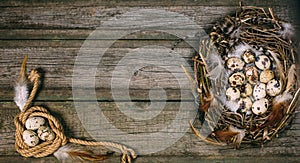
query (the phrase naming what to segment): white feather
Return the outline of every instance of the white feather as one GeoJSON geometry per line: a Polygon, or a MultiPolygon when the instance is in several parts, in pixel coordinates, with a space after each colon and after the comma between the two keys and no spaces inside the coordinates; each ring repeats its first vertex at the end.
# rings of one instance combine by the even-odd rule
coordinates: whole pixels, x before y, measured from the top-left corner
{"type": "Polygon", "coordinates": [[[255,54],[257,56],[261,54],[262,54],[262,52],[257,50],[249,45],[245,43],[240,43],[242,44],[237,45],[232,52],[228,53],[228,57],[236,57],[240,58],[244,51],[249,50],[249,49],[252,50],[255,54]]]}
{"type": "Polygon", "coordinates": [[[240,148],[239,147],[242,141],[245,136],[245,129],[239,129],[233,126],[230,126],[230,130],[233,132],[237,132],[238,133],[235,140],[234,139],[234,143],[236,147],[236,148],[240,148]]]}
{"type": "Polygon", "coordinates": [[[236,113],[239,108],[239,106],[238,102],[234,101],[226,101],[225,103],[225,107],[231,111],[235,113],[236,113]]]}
{"type": "Polygon", "coordinates": [[[17,83],[15,87],[15,95],[14,100],[16,104],[19,108],[22,112],[22,110],[24,107],[28,98],[28,89],[26,84],[24,83],[17,83]]]}
{"type": "Polygon", "coordinates": [[[206,60],[208,67],[207,66],[208,72],[207,78],[208,76],[211,80],[215,80],[219,78],[220,78],[222,72],[224,72],[224,63],[220,56],[218,54],[214,53],[210,54],[206,60]]]}
{"type": "Polygon", "coordinates": [[[68,153],[69,151],[74,150],[74,146],[73,148],[72,146],[67,144],[68,145],[65,145],[61,147],[55,152],[54,151],[54,155],[60,162],[64,162],[65,160],[70,159],[70,155],[68,153]]]}
{"type": "Polygon", "coordinates": [[[287,101],[293,98],[293,97],[290,93],[284,92],[283,94],[276,96],[273,100],[273,102],[278,103],[286,102],[287,101]]]}
{"type": "Polygon", "coordinates": [[[295,30],[293,26],[289,23],[285,23],[285,22],[281,24],[282,26],[282,30],[279,30],[278,33],[283,37],[281,38],[287,39],[291,39],[294,35],[294,30],[295,30]]]}

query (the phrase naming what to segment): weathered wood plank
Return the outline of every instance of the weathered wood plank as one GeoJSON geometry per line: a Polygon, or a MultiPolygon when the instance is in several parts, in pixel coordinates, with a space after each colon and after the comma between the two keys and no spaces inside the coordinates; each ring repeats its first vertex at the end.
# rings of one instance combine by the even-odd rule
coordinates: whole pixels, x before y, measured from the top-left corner
{"type": "MultiPolygon", "coordinates": [[[[279,134],[279,138],[275,138],[270,142],[266,144],[262,150],[260,146],[242,145],[242,149],[235,150],[231,147],[221,147],[207,144],[197,139],[190,130],[183,135],[184,136],[170,147],[151,155],[156,156],[189,156],[213,158],[226,157],[224,158],[253,157],[279,157],[283,156],[300,157],[299,153],[300,145],[298,140],[300,137],[300,126],[298,121],[300,118],[300,114],[295,114],[295,120],[291,123],[292,130],[287,130],[279,134]]],[[[174,117],[178,112],[177,105],[178,107],[179,102],[168,102],[164,110],[155,118],[148,120],[134,120],[131,118],[126,116],[122,113],[114,102],[100,102],[99,105],[103,113],[109,120],[104,126],[111,124],[115,126],[126,133],[139,134],[159,131],[163,127],[176,118],[174,117]]],[[[89,132],[84,128],[83,121],[80,121],[78,109],[77,112],[72,102],[36,102],[36,105],[45,105],[62,123],[65,129],[66,135],[81,138],[85,138],[89,139],[94,138],[89,134],[94,132],[101,133],[97,137],[107,136],[105,131],[95,131],[89,130],[89,132]]],[[[19,111],[12,102],[2,102],[0,105],[0,116],[1,114],[0,125],[0,156],[18,156],[14,149],[14,132],[15,128],[12,122],[14,117],[19,111]]],[[[139,107],[148,107],[147,103],[139,102],[139,107]]],[[[98,120],[94,119],[90,125],[98,123],[98,120]]],[[[188,123],[189,119],[184,119],[182,120],[188,123]]],[[[182,108],[185,110],[190,110],[190,108],[182,108]]],[[[144,140],[137,139],[136,142],[144,140]]],[[[153,113],[149,112],[149,116],[153,113]]],[[[157,141],[161,138],[157,137],[157,141]]],[[[131,142],[129,139],[127,143],[131,142]]],[[[128,102],[122,102],[125,104],[128,102]]]]}
{"type": "MultiPolygon", "coordinates": [[[[241,157],[243,156],[237,157],[213,157],[215,156],[210,157],[206,157],[186,156],[179,156],[175,157],[169,156],[139,156],[135,161],[135,163],[145,163],[143,162],[152,163],[169,163],[176,162],[181,163],[179,162],[200,163],[198,162],[204,163],[219,162],[241,163],[239,162],[247,163],[251,163],[255,162],[266,163],[274,162],[281,163],[289,162],[294,163],[298,162],[299,158],[300,157],[279,156],[281,157],[241,157]]],[[[0,162],[7,162],[8,160],[12,162],[33,163],[42,163],[46,162],[53,163],[57,163],[58,161],[52,156],[53,157],[39,158],[40,159],[32,158],[24,158],[20,156],[9,156],[7,157],[0,157],[0,162]]],[[[111,157],[108,159],[104,161],[107,163],[115,163],[120,161],[120,157],[111,157]]]]}
{"type": "MultiPolygon", "coordinates": [[[[17,78],[22,59],[25,54],[29,54],[28,65],[28,70],[30,70],[39,67],[45,71],[45,80],[44,84],[45,88],[72,87],[72,77],[75,60],[80,49],[76,48],[64,48],[60,47],[58,48],[33,48],[11,49],[0,49],[0,52],[6,54],[0,56],[1,60],[1,87],[3,88],[12,87],[17,78]]],[[[170,88],[174,89],[178,88],[178,84],[173,84],[167,83],[164,81],[169,81],[172,83],[176,82],[177,79],[172,76],[171,73],[181,74],[181,79],[186,78],[180,66],[181,62],[174,56],[174,52],[179,54],[189,63],[194,50],[189,48],[177,48],[173,50],[170,49],[169,54],[162,53],[164,54],[158,58],[153,57],[153,62],[157,61],[158,66],[146,67],[137,71],[136,76],[133,77],[131,85],[132,89],[139,88],[146,89],[150,89],[152,86],[146,83],[145,84],[141,83],[142,77],[148,76],[147,77],[149,81],[156,79],[155,80],[164,84],[163,88],[170,88]],[[166,64],[160,63],[160,59],[167,61],[172,59],[172,62],[166,64]],[[162,66],[167,67],[174,67],[171,69],[165,70],[161,68],[162,66]]],[[[118,63],[125,55],[135,50],[133,48],[110,48],[102,58],[102,60],[97,67],[96,80],[96,88],[110,88],[111,83],[112,73],[116,66],[127,66],[118,63]]],[[[137,58],[133,57],[128,60],[128,64],[133,63],[142,63],[146,60],[152,59],[147,50],[140,53],[144,58],[137,58]]],[[[137,47],[145,45],[136,41],[134,46],[137,47]]],[[[158,42],[153,41],[153,44],[159,45],[158,42]]],[[[171,47],[171,42],[168,42],[169,46],[171,47]]],[[[149,51],[154,50],[149,47],[149,51]]],[[[87,67],[91,63],[86,63],[87,67]]],[[[93,49],[97,51],[99,49],[93,49]]]]}
{"type": "MultiPolygon", "coordinates": [[[[0,20],[1,21],[0,28],[5,29],[19,29],[17,28],[26,29],[75,29],[94,29],[98,27],[106,20],[115,16],[117,19],[124,18],[124,13],[131,11],[136,11],[140,9],[145,9],[142,7],[126,7],[114,8],[116,7],[109,8],[101,6],[85,7],[85,6],[78,8],[62,6],[63,7],[46,7],[8,7],[2,8],[0,20]]],[[[209,28],[216,20],[221,18],[230,13],[234,12],[239,7],[232,5],[230,6],[189,6],[183,7],[179,6],[167,7],[156,7],[155,9],[179,13],[189,17],[204,28],[209,28]]],[[[280,7],[279,4],[271,4],[267,7],[273,7],[274,12],[278,17],[291,22],[296,23],[297,17],[295,13],[297,13],[297,9],[291,4],[281,3],[280,7]],[[286,4],[283,8],[282,4],[286,4]]],[[[137,19],[140,15],[134,15],[137,19]]],[[[169,21],[176,20],[175,16],[174,18],[169,21]]]]}
{"type": "MultiPolygon", "coordinates": [[[[127,91],[129,90],[119,89],[119,91],[115,93],[114,92],[114,97],[113,97],[111,89],[97,88],[96,89],[86,90],[84,90],[85,92],[94,91],[96,92],[96,99],[99,101],[149,101],[149,93],[151,89],[147,90],[148,89],[130,89],[129,92],[130,97],[116,98],[117,97],[122,97],[122,92],[127,91]]],[[[74,100],[72,92],[72,88],[68,87],[55,87],[53,88],[49,87],[47,88],[42,88],[39,93],[36,99],[38,101],[50,101],[54,102],[61,101],[70,101],[74,100]]],[[[165,90],[166,98],[154,99],[151,100],[172,101],[180,101],[178,100],[187,101],[193,101],[193,98],[189,95],[191,95],[191,91],[188,89],[183,90],[175,89],[163,89],[165,90]]],[[[0,101],[8,102],[6,101],[12,101],[14,96],[14,92],[13,88],[5,88],[7,89],[2,88],[0,94],[0,101]]],[[[88,100],[90,99],[82,97],[81,100],[88,100]]],[[[156,90],[152,89],[152,91],[156,90]]]]}
{"type": "MultiPolygon", "coordinates": [[[[128,7],[141,6],[149,6],[153,7],[162,6],[212,6],[210,5],[219,6],[233,6],[238,5],[240,1],[236,0],[227,0],[229,1],[215,0],[211,1],[205,0],[173,0],[175,1],[165,0],[161,1],[161,0],[146,1],[142,0],[127,0],[123,1],[115,0],[114,1],[108,0],[93,0],[88,1],[76,0],[75,2],[68,0],[58,1],[60,2],[54,1],[42,1],[38,0],[24,1],[18,1],[12,0],[14,1],[3,1],[0,6],[3,7],[20,7],[18,6],[24,7],[33,6],[37,7],[52,6],[63,6],[61,5],[68,6],[78,7],[87,6],[92,6],[99,5],[112,7],[124,6],[128,7]]],[[[245,0],[242,2],[248,5],[264,6],[277,5],[282,5],[292,3],[296,4],[295,0],[275,0],[265,1],[249,0],[245,0]]]]}
{"type": "MultiPolygon", "coordinates": [[[[83,103],[91,103],[89,96],[74,99],[72,92],[72,77],[74,63],[82,45],[92,31],[98,27],[105,21],[113,17],[120,20],[122,14],[131,11],[148,8],[163,10],[180,13],[194,21],[206,30],[212,27],[215,22],[238,8],[238,0],[225,1],[221,0],[210,1],[204,0],[156,1],[133,0],[119,1],[94,0],[90,1],[71,1],[53,2],[32,0],[34,1],[1,1],[0,6],[0,101],[0,162],[15,162],[19,161],[26,162],[57,162],[55,158],[49,157],[40,159],[24,158],[14,151],[14,136],[15,128],[12,122],[14,117],[19,111],[13,101],[13,84],[18,74],[22,58],[25,54],[29,54],[28,69],[40,67],[45,71],[44,83],[40,93],[37,98],[36,105],[46,105],[63,124],[67,136],[90,139],[92,138],[78,117],[80,113],[75,110],[73,100],[79,100],[83,103]]],[[[172,68],[168,70],[149,66],[136,72],[130,79],[130,98],[121,96],[127,89],[122,89],[124,83],[115,87],[119,89],[116,96],[119,98],[113,97],[111,89],[111,81],[115,67],[120,66],[125,69],[126,65],[118,63],[127,54],[143,46],[156,45],[166,47],[170,56],[175,53],[179,53],[191,66],[191,57],[195,51],[186,42],[179,42],[175,36],[155,31],[142,31],[122,38],[113,44],[107,51],[99,65],[95,76],[96,80],[96,97],[104,115],[110,120],[106,123],[112,124],[125,132],[133,134],[152,133],[158,131],[171,122],[178,112],[178,104],[183,103],[194,103],[187,81],[183,88],[179,88],[178,82],[171,74],[180,74],[180,80],[186,80],[185,76],[181,70],[179,60],[173,60],[166,56],[159,59],[170,61],[165,65],[172,68]],[[149,93],[154,86],[159,86],[165,89],[167,97],[151,96],[157,101],[151,101],[161,104],[167,103],[162,112],[157,116],[149,120],[137,120],[123,114],[118,106],[124,106],[130,109],[131,104],[145,111],[150,104],[149,93]]],[[[206,144],[195,137],[190,130],[178,141],[168,148],[151,155],[139,157],[135,162],[210,162],[214,161],[231,162],[251,162],[256,161],[265,162],[276,161],[283,162],[287,161],[294,162],[299,161],[300,116],[298,107],[290,129],[280,133],[279,137],[266,144],[262,150],[259,146],[243,145],[240,150],[235,150],[230,147],[219,147],[206,144]]],[[[267,7],[272,7],[276,16],[291,22],[298,28],[299,24],[296,14],[298,10],[295,0],[278,0],[264,1],[248,0],[243,4],[267,7]]],[[[114,40],[109,28],[104,28],[101,37],[92,38],[96,46],[102,46],[96,43],[114,40]]],[[[130,58],[130,62],[136,63],[152,59],[148,53],[144,51],[145,58],[130,58]]],[[[149,116],[161,108],[155,107],[149,111],[149,116]]],[[[119,161],[120,157],[114,157],[107,162],[114,162],[119,161]]],[[[116,78],[123,79],[129,79],[119,74],[116,78]]],[[[176,21],[175,17],[166,22],[172,23],[176,21]]],[[[87,68],[95,63],[86,63],[87,68]]],[[[102,132],[98,137],[107,136],[102,132]]],[[[130,15],[138,19],[140,15],[130,15]]],[[[124,22],[124,30],[129,29],[124,22]]],[[[191,119],[181,119],[187,123],[191,119]]],[[[98,129],[90,132],[99,133],[98,129]]],[[[189,112],[191,108],[183,108],[189,112]]],[[[157,137],[161,141],[164,137],[157,137]]],[[[172,135],[176,131],[168,133],[172,135]]],[[[193,41],[198,40],[192,37],[193,41]]],[[[97,125],[95,121],[91,123],[97,125]]]]}

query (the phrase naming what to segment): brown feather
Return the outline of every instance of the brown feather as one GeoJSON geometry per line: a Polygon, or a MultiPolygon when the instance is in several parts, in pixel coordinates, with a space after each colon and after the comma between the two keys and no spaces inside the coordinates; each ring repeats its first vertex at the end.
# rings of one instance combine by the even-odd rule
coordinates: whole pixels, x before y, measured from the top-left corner
{"type": "Polygon", "coordinates": [[[292,65],[291,66],[288,72],[287,81],[285,92],[289,92],[294,86],[296,82],[296,68],[294,64],[292,65]]]}
{"type": "Polygon", "coordinates": [[[229,127],[226,131],[218,130],[214,132],[214,134],[216,137],[217,138],[221,141],[224,142],[229,142],[238,134],[240,133],[238,132],[236,132],[232,131],[229,127]]]}
{"type": "Polygon", "coordinates": [[[85,151],[69,151],[68,154],[72,157],[78,157],[84,160],[91,161],[100,161],[104,160],[108,158],[108,155],[94,155],[89,152],[85,151]]]}
{"type": "Polygon", "coordinates": [[[202,107],[200,107],[203,112],[208,112],[208,110],[211,104],[211,101],[205,101],[203,105],[200,106],[202,107]]]}
{"type": "Polygon", "coordinates": [[[26,64],[28,56],[29,55],[25,55],[24,59],[23,59],[21,67],[19,76],[18,81],[20,83],[26,83],[27,79],[26,70],[26,64]]]}
{"type": "Polygon", "coordinates": [[[272,106],[272,111],[270,113],[268,118],[264,124],[259,127],[261,129],[265,128],[266,127],[274,126],[275,125],[282,120],[282,119],[284,115],[284,111],[287,107],[288,109],[288,103],[286,102],[279,102],[281,103],[277,103],[272,106]]]}

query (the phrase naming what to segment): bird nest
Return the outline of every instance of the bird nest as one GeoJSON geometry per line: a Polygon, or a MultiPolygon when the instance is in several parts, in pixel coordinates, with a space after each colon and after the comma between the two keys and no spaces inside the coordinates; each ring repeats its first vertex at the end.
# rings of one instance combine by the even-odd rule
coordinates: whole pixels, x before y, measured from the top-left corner
{"type": "Polygon", "coordinates": [[[297,66],[296,68],[294,45],[292,41],[293,32],[293,28],[290,24],[275,17],[271,9],[266,10],[261,7],[242,7],[232,16],[227,16],[213,27],[209,40],[205,40],[200,43],[199,53],[193,57],[194,65],[194,73],[196,90],[200,113],[199,120],[202,128],[198,130],[191,124],[193,131],[198,137],[207,142],[220,145],[232,144],[235,148],[239,148],[241,143],[262,144],[270,140],[288,125],[295,110],[297,99],[299,92],[296,76],[297,66]]]}

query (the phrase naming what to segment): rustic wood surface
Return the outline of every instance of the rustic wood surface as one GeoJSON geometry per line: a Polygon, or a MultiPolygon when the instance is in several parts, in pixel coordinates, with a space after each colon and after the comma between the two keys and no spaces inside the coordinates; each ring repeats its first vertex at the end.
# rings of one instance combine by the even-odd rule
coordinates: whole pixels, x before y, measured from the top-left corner
{"type": "MultiPolygon", "coordinates": [[[[20,65],[25,54],[29,54],[28,65],[28,70],[39,67],[44,71],[44,81],[35,104],[45,106],[60,119],[63,124],[67,136],[88,139],[92,139],[91,135],[87,132],[81,123],[75,108],[73,100],[72,90],[73,67],[78,53],[86,38],[99,26],[108,19],[119,16],[129,11],[141,9],[159,9],[179,13],[189,18],[208,31],[215,22],[238,8],[238,0],[185,0],[173,1],[169,0],[163,1],[156,0],[152,1],[139,0],[113,1],[106,0],[86,1],[77,0],[56,2],[31,0],[26,2],[18,1],[1,1],[0,6],[0,102],[0,162],[57,162],[54,157],[49,157],[37,159],[21,157],[14,149],[14,139],[15,127],[13,123],[13,118],[19,111],[13,100],[13,86],[19,72],[20,65]]],[[[122,98],[122,87],[118,88],[120,93],[112,95],[111,88],[111,80],[113,72],[119,61],[125,54],[137,48],[152,45],[158,45],[166,48],[171,52],[168,54],[179,53],[191,64],[191,58],[194,53],[194,49],[174,36],[169,34],[156,31],[142,31],[128,35],[117,41],[107,50],[103,58],[102,65],[97,67],[97,71],[95,75],[95,88],[97,101],[112,124],[121,130],[130,133],[148,133],[155,132],[174,120],[180,103],[192,103],[193,99],[188,87],[180,88],[177,80],[172,74],[180,74],[184,76],[183,72],[177,70],[181,67],[175,59],[166,64],[174,67],[173,71],[167,71],[153,66],[137,71],[134,77],[130,78],[129,92],[131,101],[128,98],[122,98]],[[150,105],[149,92],[154,86],[159,86],[165,90],[166,94],[165,99],[156,98],[157,102],[167,103],[163,111],[153,120],[135,121],[125,116],[119,110],[115,102],[125,106],[132,101],[137,106],[144,108],[150,105]]],[[[263,146],[243,145],[241,149],[235,151],[231,146],[223,147],[210,145],[198,140],[189,129],[181,139],[166,149],[153,154],[140,156],[135,162],[251,162],[255,161],[266,162],[276,161],[281,162],[298,162],[300,157],[300,120],[299,107],[297,107],[293,120],[288,129],[278,135],[278,137],[263,146]]],[[[300,24],[297,18],[298,9],[296,0],[273,0],[267,1],[245,0],[244,4],[249,5],[273,8],[275,15],[294,24],[298,33],[300,24]]],[[[114,38],[109,37],[93,38],[97,41],[108,42],[114,38]]],[[[131,62],[140,62],[144,59],[148,59],[145,53],[145,58],[132,58],[131,62]]],[[[106,162],[115,162],[119,160],[116,152],[115,156],[106,162]]],[[[109,34],[111,29],[106,29],[102,35],[109,34]]],[[[90,100],[82,97],[79,101],[86,102],[90,100]]],[[[126,77],[120,76],[120,78],[126,80],[126,77]]],[[[171,58],[160,58],[166,60],[171,58]]]]}

